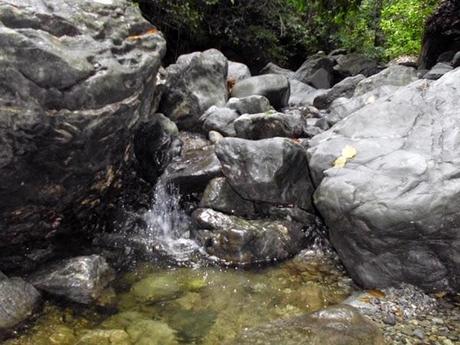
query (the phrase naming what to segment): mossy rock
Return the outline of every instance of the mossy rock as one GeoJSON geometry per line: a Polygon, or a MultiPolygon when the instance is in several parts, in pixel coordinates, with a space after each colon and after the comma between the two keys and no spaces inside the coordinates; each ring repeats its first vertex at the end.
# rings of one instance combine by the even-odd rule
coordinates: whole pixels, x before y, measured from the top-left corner
{"type": "Polygon", "coordinates": [[[175,331],[171,328],[165,323],[159,321],[149,320],[142,320],[132,324],[127,328],[127,332],[133,344],[138,345],[179,345],[175,335],[175,331]]]}
{"type": "Polygon", "coordinates": [[[153,274],[134,284],[131,289],[131,294],[140,302],[149,303],[153,303],[175,299],[182,295],[184,291],[182,287],[175,278],[173,275],[161,275],[153,274]]]}
{"type": "Polygon", "coordinates": [[[82,336],[74,345],[132,345],[128,333],[123,330],[117,329],[110,330],[95,330],[89,331],[82,336]]]}

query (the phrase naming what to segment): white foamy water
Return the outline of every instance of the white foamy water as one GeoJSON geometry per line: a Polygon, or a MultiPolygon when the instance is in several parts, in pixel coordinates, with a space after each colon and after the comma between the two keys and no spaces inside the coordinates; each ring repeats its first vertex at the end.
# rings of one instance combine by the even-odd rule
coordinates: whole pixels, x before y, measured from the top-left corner
{"type": "Polygon", "coordinates": [[[144,236],[146,242],[152,243],[156,249],[178,261],[184,261],[189,259],[191,254],[198,250],[198,246],[195,241],[190,239],[191,219],[180,206],[180,195],[176,188],[167,187],[160,179],[155,188],[154,195],[154,201],[151,209],[144,214],[144,219],[147,225],[144,236]]]}

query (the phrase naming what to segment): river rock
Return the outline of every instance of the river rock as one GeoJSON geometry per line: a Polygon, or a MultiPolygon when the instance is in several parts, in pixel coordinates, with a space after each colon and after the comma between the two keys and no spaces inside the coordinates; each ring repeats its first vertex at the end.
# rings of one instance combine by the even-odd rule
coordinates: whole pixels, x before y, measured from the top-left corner
{"type": "Polygon", "coordinates": [[[315,98],[318,96],[323,94],[327,92],[326,90],[318,90],[313,87],[309,85],[294,79],[289,80],[291,92],[289,100],[289,107],[297,107],[312,106],[315,98]]]}
{"type": "Polygon", "coordinates": [[[175,63],[167,68],[168,75],[166,83],[166,89],[160,104],[160,108],[163,113],[177,123],[178,127],[182,129],[188,129],[196,127],[199,123],[200,116],[209,108],[214,105],[219,106],[224,106],[227,100],[227,77],[228,61],[224,55],[215,49],[211,49],[204,52],[197,52],[180,56],[175,63]]]}
{"type": "Polygon", "coordinates": [[[277,137],[282,137],[297,138],[303,135],[307,125],[306,120],[299,111],[290,114],[280,113],[273,111],[259,114],[248,114],[240,116],[233,124],[236,132],[236,136],[240,138],[256,140],[277,137]]]}
{"type": "Polygon", "coordinates": [[[313,104],[316,108],[320,109],[324,109],[328,108],[331,103],[336,99],[340,97],[350,98],[353,94],[358,83],[366,78],[361,74],[352,77],[348,77],[343,80],[335,85],[330,89],[315,98],[313,104]]]}
{"type": "Polygon", "coordinates": [[[216,178],[210,181],[203,194],[200,204],[200,208],[209,208],[229,214],[243,216],[254,215],[255,213],[254,203],[248,200],[243,199],[237,192],[235,192],[225,178],[219,177],[221,178],[216,178]]]}
{"type": "Polygon", "coordinates": [[[260,74],[275,74],[282,75],[290,79],[294,78],[295,72],[291,70],[283,68],[271,62],[268,63],[268,64],[261,69],[260,74]]]}
{"type": "Polygon", "coordinates": [[[30,317],[40,302],[40,293],[30,284],[19,278],[14,278],[8,279],[3,273],[0,279],[0,340],[2,337],[2,333],[16,326],[30,317]]]}
{"type": "Polygon", "coordinates": [[[288,319],[284,319],[276,320],[255,328],[245,330],[230,344],[249,345],[255,345],[259,344],[270,345],[309,345],[313,344],[330,345],[385,345],[383,336],[378,327],[359,314],[357,310],[349,306],[339,305],[312,313],[288,319]]]}
{"type": "Polygon", "coordinates": [[[46,249],[56,236],[81,231],[95,233],[100,228],[114,226],[111,210],[118,196],[126,189],[123,177],[130,181],[135,172],[126,173],[124,167],[136,160],[129,148],[138,124],[155,112],[156,76],[166,49],[165,39],[144,19],[131,1],[123,0],[104,1],[66,0],[57,2],[53,0],[5,0],[0,3],[0,105],[0,175],[3,184],[0,192],[0,262],[10,257],[8,270],[27,270],[41,262],[43,257],[36,261],[28,256],[34,249],[46,249]]]}
{"type": "Polygon", "coordinates": [[[282,260],[298,253],[302,248],[305,243],[306,239],[299,223],[269,219],[263,220],[247,220],[239,217],[227,215],[210,209],[199,209],[193,212],[193,218],[199,230],[195,230],[195,237],[205,246],[205,250],[210,254],[229,264],[234,264],[243,265],[282,260]]]}
{"type": "Polygon", "coordinates": [[[267,98],[263,96],[254,95],[242,98],[230,98],[225,107],[232,109],[236,111],[241,115],[246,114],[254,114],[261,113],[269,111],[273,109],[270,102],[267,98]]]}
{"type": "Polygon", "coordinates": [[[350,98],[340,97],[333,101],[326,113],[325,117],[330,125],[333,125],[340,121],[344,119],[351,114],[357,111],[367,105],[372,104],[379,100],[387,99],[397,91],[400,87],[388,85],[384,85],[366,93],[362,95],[355,97],[350,98]]]}
{"type": "Polygon", "coordinates": [[[235,110],[224,107],[220,107],[212,106],[200,117],[200,121],[204,129],[208,131],[214,130],[226,136],[236,136],[235,129],[233,123],[239,116],[239,114],[235,110]]]}
{"type": "Polygon", "coordinates": [[[458,51],[454,56],[451,63],[454,69],[455,68],[460,67],[460,51],[458,51]]]}
{"type": "Polygon", "coordinates": [[[364,55],[359,54],[355,53],[344,55],[340,55],[335,57],[337,63],[334,67],[334,71],[343,78],[350,76],[354,76],[360,74],[362,74],[367,77],[379,72],[378,65],[376,61],[364,55]]]}
{"type": "Polygon", "coordinates": [[[359,96],[365,94],[378,88],[384,86],[397,86],[399,87],[407,85],[414,81],[418,80],[417,72],[414,68],[395,64],[389,67],[380,72],[361,81],[357,86],[354,93],[354,96],[359,96]]]}
{"type": "Polygon", "coordinates": [[[231,92],[232,97],[242,98],[245,97],[255,95],[265,96],[270,102],[273,107],[280,109],[287,106],[288,104],[290,93],[290,89],[288,79],[284,76],[273,74],[267,74],[246,79],[235,84],[231,92]]]}
{"type": "Polygon", "coordinates": [[[228,61],[228,63],[227,82],[231,84],[251,77],[251,73],[249,69],[245,64],[231,61],[228,61]]]}
{"type": "Polygon", "coordinates": [[[433,68],[424,75],[423,78],[431,80],[436,80],[440,78],[445,74],[453,70],[453,67],[449,64],[441,62],[436,64],[433,68]]]}
{"type": "Polygon", "coordinates": [[[76,341],[75,345],[128,345],[132,344],[130,340],[128,333],[124,330],[120,329],[102,330],[97,329],[95,330],[87,331],[76,341]]]}
{"type": "Polygon", "coordinates": [[[415,285],[429,291],[458,291],[460,287],[460,275],[459,256],[460,248],[459,217],[456,206],[459,201],[460,187],[457,177],[459,156],[457,134],[459,119],[460,99],[457,94],[460,87],[460,70],[454,70],[435,82],[420,80],[398,90],[391,98],[366,106],[337,124],[330,130],[314,138],[310,143],[309,156],[312,175],[319,186],[315,194],[315,204],[329,227],[331,241],[349,272],[356,282],[365,288],[378,288],[404,283],[415,285]],[[336,159],[342,155],[339,163],[336,159]]]}
{"type": "Polygon", "coordinates": [[[160,179],[162,183],[171,184],[179,188],[182,193],[202,192],[205,188],[210,180],[221,175],[221,165],[215,153],[214,145],[210,145],[195,149],[184,150],[180,156],[173,160],[171,164],[169,165],[160,179]]]}
{"type": "Polygon", "coordinates": [[[332,86],[333,80],[333,66],[334,64],[332,60],[326,56],[322,54],[316,54],[305,61],[299,69],[295,73],[294,78],[306,84],[308,84],[318,89],[328,89],[332,86]]]}
{"type": "Polygon", "coordinates": [[[100,297],[103,291],[114,278],[114,273],[104,258],[98,255],[93,255],[89,256],[82,256],[69,259],[56,263],[44,268],[32,275],[29,281],[37,288],[53,295],[64,297],[71,301],[84,304],[88,304],[92,303],[100,297]]]}
{"type": "Polygon", "coordinates": [[[235,138],[225,138],[216,145],[216,153],[222,165],[223,173],[234,190],[245,199],[276,204],[294,205],[306,210],[311,210],[311,196],[313,192],[313,188],[310,178],[307,157],[305,149],[293,140],[284,138],[276,138],[254,141],[235,138]]]}

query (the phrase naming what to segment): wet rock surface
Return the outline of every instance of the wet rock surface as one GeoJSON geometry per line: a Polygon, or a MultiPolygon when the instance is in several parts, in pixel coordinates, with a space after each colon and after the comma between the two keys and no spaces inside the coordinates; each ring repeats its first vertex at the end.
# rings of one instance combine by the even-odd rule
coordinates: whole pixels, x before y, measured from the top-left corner
{"type": "Polygon", "coordinates": [[[274,260],[283,260],[296,254],[302,249],[306,241],[301,224],[287,221],[279,221],[271,219],[261,220],[248,220],[234,216],[230,216],[210,209],[199,209],[193,212],[193,217],[198,229],[195,233],[195,237],[204,245],[206,251],[211,255],[216,257],[226,263],[233,265],[248,265],[265,262],[268,263],[274,260]]]}
{"type": "Polygon", "coordinates": [[[89,304],[95,302],[101,295],[103,291],[114,278],[114,273],[103,257],[96,255],[91,256],[71,258],[44,268],[31,276],[29,280],[36,288],[56,296],[64,297],[71,301],[84,304],[89,304]]]}
{"type": "Polygon", "coordinates": [[[137,163],[130,147],[132,137],[139,122],[146,119],[155,111],[156,77],[166,45],[162,35],[147,22],[129,1],[116,0],[108,2],[76,1],[25,1],[7,0],[0,3],[0,90],[0,175],[3,182],[0,191],[0,260],[8,270],[31,270],[41,262],[53,256],[56,251],[50,243],[57,235],[82,232],[92,233],[106,226],[113,226],[114,217],[111,212],[117,207],[117,197],[136,181],[135,167],[137,163]],[[47,255],[38,255],[36,250],[49,251],[47,255]],[[126,166],[133,170],[126,175],[126,166]]]}

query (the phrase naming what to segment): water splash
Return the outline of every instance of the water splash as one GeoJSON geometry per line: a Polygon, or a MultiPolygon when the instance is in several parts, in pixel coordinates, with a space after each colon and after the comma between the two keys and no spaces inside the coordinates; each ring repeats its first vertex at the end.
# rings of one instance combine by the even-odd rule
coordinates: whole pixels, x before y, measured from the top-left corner
{"type": "Polygon", "coordinates": [[[190,239],[191,219],[180,206],[181,197],[177,189],[172,186],[168,186],[160,180],[157,184],[154,191],[154,200],[151,208],[143,216],[147,225],[144,235],[144,240],[153,244],[154,248],[163,254],[171,257],[177,261],[188,261],[193,254],[198,250],[198,246],[195,241],[190,239]]]}

